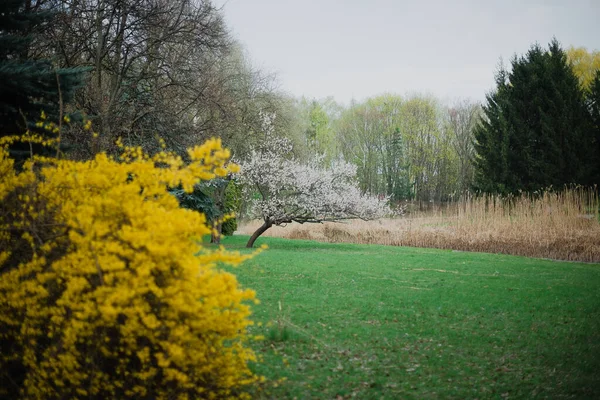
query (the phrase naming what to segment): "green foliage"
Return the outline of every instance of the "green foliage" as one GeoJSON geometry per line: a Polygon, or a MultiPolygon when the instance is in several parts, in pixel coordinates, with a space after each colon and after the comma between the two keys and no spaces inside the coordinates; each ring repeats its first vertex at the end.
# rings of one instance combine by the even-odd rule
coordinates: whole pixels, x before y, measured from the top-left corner
{"type": "Polygon", "coordinates": [[[237,218],[233,217],[228,219],[223,222],[222,227],[222,231],[221,233],[226,236],[230,236],[234,234],[234,233],[237,229],[238,225],[237,222],[237,218]]]}
{"type": "Polygon", "coordinates": [[[566,50],[569,63],[572,65],[574,73],[579,79],[581,86],[586,90],[590,88],[597,72],[600,68],[600,51],[597,50],[593,51],[589,51],[584,47],[580,47],[576,48],[572,46],[566,50]]]}
{"type": "MultiPolygon", "coordinates": [[[[170,193],[174,195],[178,200],[181,207],[199,212],[205,215],[207,219],[214,225],[218,224],[220,219],[224,216],[232,213],[237,215],[240,211],[242,200],[241,188],[235,181],[228,179],[223,179],[219,178],[208,182],[202,182],[194,186],[193,192],[188,193],[181,188],[170,189],[170,193]]],[[[237,217],[230,217],[225,219],[221,226],[222,234],[228,236],[233,234],[237,229],[237,217]]]]}
{"type": "Polygon", "coordinates": [[[474,160],[475,172],[475,188],[485,192],[493,192],[506,193],[507,180],[512,177],[506,173],[508,169],[507,163],[509,154],[508,141],[509,135],[504,133],[508,131],[506,119],[501,110],[508,108],[508,88],[506,81],[508,73],[502,67],[495,76],[497,89],[486,96],[487,103],[482,107],[486,118],[482,119],[474,131],[476,156],[474,160]]]}
{"type": "Polygon", "coordinates": [[[487,96],[487,103],[483,108],[487,118],[475,129],[476,171],[476,189],[488,192],[513,193],[523,190],[533,192],[550,186],[561,187],[566,184],[593,184],[589,173],[593,156],[588,112],[585,107],[584,97],[577,78],[568,63],[564,52],[557,41],[553,39],[547,52],[536,44],[523,56],[514,58],[511,63],[512,69],[509,73],[502,67],[496,76],[497,89],[487,96]]]}
{"type": "Polygon", "coordinates": [[[385,155],[386,163],[385,169],[386,173],[384,176],[386,187],[386,194],[390,196],[390,201],[397,202],[412,198],[412,185],[409,173],[410,169],[410,165],[405,154],[405,147],[403,138],[399,128],[395,127],[386,137],[388,144],[385,155]]]}
{"type": "MultiPolygon", "coordinates": [[[[33,128],[32,121],[36,121],[43,109],[55,122],[59,120],[60,99],[65,104],[72,99],[76,90],[82,83],[83,74],[87,68],[57,68],[48,60],[31,58],[29,48],[41,25],[51,22],[53,13],[29,9],[25,0],[5,0],[0,3],[0,136],[22,133],[29,128],[33,128]]],[[[17,156],[27,149],[16,146],[10,152],[17,156]]],[[[51,131],[43,130],[39,133],[50,137],[56,134],[51,131]]]]}
{"type": "Polygon", "coordinates": [[[333,144],[333,133],[330,127],[329,117],[321,105],[317,101],[313,100],[310,104],[308,117],[309,123],[306,132],[307,148],[314,154],[324,154],[328,158],[326,161],[330,160],[333,152],[332,148],[333,144]]]}
{"type": "Polygon", "coordinates": [[[440,106],[438,100],[429,96],[415,96],[406,101],[402,108],[402,123],[401,128],[404,135],[407,149],[407,156],[410,163],[409,173],[414,186],[415,199],[422,201],[438,200],[444,200],[458,188],[458,156],[452,145],[452,132],[448,125],[443,123],[440,106]]]}
{"type": "Polygon", "coordinates": [[[383,95],[368,99],[361,103],[355,103],[341,113],[339,120],[336,125],[337,131],[337,139],[342,155],[346,161],[356,165],[359,184],[361,190],[373,195],[385,194],[391,196],[393,200],[403,199],[410,192],[409,161],[405,150],[406,146],[406,134],[401,125],[401,111],[404,105],[402,100],[399,96],[383,95]]]}
{"type": "MultiPolygon", "coordinates": [[[[225,193],[224,214],[234,213],[236,216],[241,212],[242,198],[242,191],[240,185],[235,180],[231,180],[227,186],[225,193]]],[[[222,225],[222,234],[226,236],[231,236],[237,229],[237,217],[234,217],[226,220],[222,225]]]]}
{"type": "Polygon", "coordinates": [[[600,68],[596,73],[595,77],[591,83],[589,91],[587,95],[588,105],[590,111],[592,123],[591,126],[591,135],[593,143],[591,148],[595,157],[592,158],[593,165],[591,170],[592,174],[591,180],[596,183],[600,183],[600,68]]]}
{"type": "Polygon", "coordinates": [[[177,198],[182,208],[184,208],[197,211],[204,214],[208,221],[214,221],[220,215],[220,211],[210,196],[205,193],[207,186],[205,183],[200,183],[195,185],[193,190],[190,194],[180,187],[174,189],[170,189],[169,192],[177,198]]]}
{"type": "MultiPolygon", "coordinates": [[[[445,200],[452,193],[458,190],[460,185],[458,174],[460,166],[458,151],[454,142],[456,135],[452,128],[445,120],[445,114],[439,102],[431,96],[413,96],[406,99],[393,95],[383,95],[367,99],[363,102],[352,104],[348,109],[344,110],[336,124],[339,145],[344,159],[356,165],[360,189],[371,194],[385,194],[395,201],[415,198],[422,201],[445,200]]],[[[463,141],[470,141],[470,130],[462,134],[463,141]]]]}

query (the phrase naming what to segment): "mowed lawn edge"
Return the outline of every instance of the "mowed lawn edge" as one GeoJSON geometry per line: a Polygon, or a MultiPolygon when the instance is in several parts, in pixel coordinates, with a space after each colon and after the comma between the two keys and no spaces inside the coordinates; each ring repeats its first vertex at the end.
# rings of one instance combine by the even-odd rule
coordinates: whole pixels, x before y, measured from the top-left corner
{"type": "MultiPolygon", "coordinates": [[[[261,303],[253,306],[252,334],[265,336],[253,345],[262,360],[254,368],[268,380],[253,394],[258,398],[357,398],[361,399],[436,398],[599,398],[600,391],[600,265],[555,261],[504,255],[373,245],[334,244],[266,237],[259,239],[258,244],[266,243],[270,248],[233,271],[243,286],[256,290],[261,303]]],[[[242,250],[248,236],[225,237],[223,244],[227,249],[242,250]]]]}

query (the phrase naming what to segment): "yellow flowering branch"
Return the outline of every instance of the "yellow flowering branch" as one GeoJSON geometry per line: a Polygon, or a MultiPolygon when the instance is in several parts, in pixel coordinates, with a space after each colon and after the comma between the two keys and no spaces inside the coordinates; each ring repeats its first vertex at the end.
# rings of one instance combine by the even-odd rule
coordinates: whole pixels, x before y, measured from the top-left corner
{"type": "MultiPolygon", "coordinates": [[[[247,346],[247,327],[251,325],[249,301],[255,300],[255,292],[240,287],[233,275],[218,268],[219,262],[237,265],[251,256],[225,250],[204,248],[198,239],[211,232],[204,215],[180,208],[176,199],[166,189],[179,185],[190,192],[198,181],[224,176],[237,170],[237,166],[228,163],[229,151],[223,148],[220,139],[212,139],[188,151],[191,162],[186,164],[174,154],[165,152],[150,156],[138,148],[123,146],[120,158],[114,159],[102,153],[85,162],[34,156],[21,171],[15,171],[7,146],[19,140],[59,147],[61,139],[49,140],[28,132],[24,137],[3,137],[0,141],[0,240],[0,379],[16,383],[0,388],[0,397],[51,398],[248,398],[244,388],[260,379],[247,366],[257,358],[247,346]]],[[[56,128],[43,120],[42,127],[56,128]]]]}

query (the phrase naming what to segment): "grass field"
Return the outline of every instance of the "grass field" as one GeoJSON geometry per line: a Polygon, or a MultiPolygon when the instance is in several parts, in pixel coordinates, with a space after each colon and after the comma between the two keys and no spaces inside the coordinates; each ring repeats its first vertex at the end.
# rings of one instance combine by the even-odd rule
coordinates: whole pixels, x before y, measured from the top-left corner
{"type": "MultiPolygon", "coordinates": [[[[266,337],[254,345],[263,360],[255,369],[267,378],[267,382],[253,395],[257,398],[282,399],[368,399],[499,398],[600,398],[600,265],[559,262],[511,256],[373,245],[332,244],[274,238],[260,238],[257,244],[268,243],[269,249],[234,271],[242,285],[255,289],[262,304],[254,306],[253,320],[263,325],[252,327],[252,333],[266,337]]],[[[224,239],[226,248],[242,249],[248,236],[235,236],[224,239]]]]}

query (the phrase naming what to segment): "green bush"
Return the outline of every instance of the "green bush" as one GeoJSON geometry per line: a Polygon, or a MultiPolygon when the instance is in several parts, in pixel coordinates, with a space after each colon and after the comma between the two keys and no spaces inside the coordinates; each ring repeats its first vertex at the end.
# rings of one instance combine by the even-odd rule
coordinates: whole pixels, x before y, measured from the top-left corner
{"type": "MultiPolygon", "coordinates": [[[[242,200],[242,196],[241,189],[238,183],[234,180],[231,180],[228,185],[225,192],[225,202],[224,209],[225,213],[234,213],[238,216],[241,206],[242,200]]],[[[234,217],[227,220],[222,224],[222,234],[227,236],[231,236],[237,229],[237,218],[234,217]]]]}

